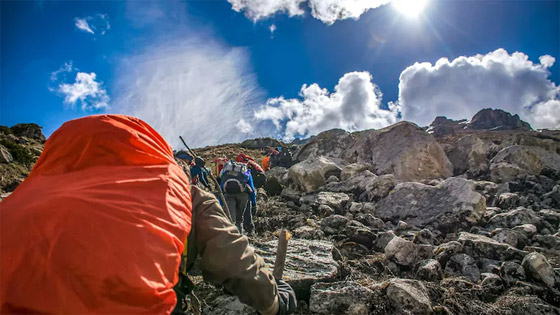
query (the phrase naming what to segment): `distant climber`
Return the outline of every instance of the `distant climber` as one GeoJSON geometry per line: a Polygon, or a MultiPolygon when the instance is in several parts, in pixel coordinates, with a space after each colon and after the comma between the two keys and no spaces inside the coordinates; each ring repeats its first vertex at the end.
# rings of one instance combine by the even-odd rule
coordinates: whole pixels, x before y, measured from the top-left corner
{"type": "Polygon", "coordinates": [[[274,278],[265,266],[263,259],[256,254],[247,241],[229,221],[213,195],[189,184],[188,178],[175,161],[171,147],[155,130],[139,119],[120,115],[95,115],[67,122],[50,136],[39,159],[27,179],[8,197],[2,201],[0,213],[0,277],[0,313],[104,313],[119,314],[132,313],[169,314],[178,303],[173,287],[192,265],[198,254],[201,258],[200,267],[205,280],[218,284],[239,297],[240,301],[253,307],[262,314],[291,314],[296,308],[295,294],[289,285],[274,278]],[[179,268],[182,256],[184,263],[179,274],[179,268]]]}
{"type": "Polygon", "coordinates": [[[229,161],[225,156],[217,158],[214,161],[212,169],[213,174],[218,180],[219,182],[219,177],[224,165],[229,161]]]}
{"type": "Polygon", "coordinates": [[[260,188],[264,186],[266,182],[266,176],[264,171],[262,167],[251,157],[242,153],[236,157],[236,162],[240,162],[246,164],[251,173],[251,174],[255,188],[260,188]]]}
{"type": "Polygon", "coordinates": [[[257,211],[256,194],[256,190],[254,186],[251,174],[246,165],[246,164],[239,162],[230,161],[225,164],[220,176],[220,184],[232,218],[240,233],[242,233],[244,227],[247,234],[252,235],[254,232],[254,226],[251,213],[257,211]],[[249,201],[251,205],[251,211],[245,211],[249,201]]]}
{"type": "Polygon", "coordinates": [[[197,185],[201,184],[210,191],[212,190],[212,189],[208,181],[208,172],[205,167],[205,162],[202,158],[198,157],[195,158],[195,163],[190,169],[191,174],[192,178],[192,184],[197,185]]]}
{"type": "Polygon", "coordinates": [[[293,163],[293,159],[292,154],[288,148],[278,147],[276,151],[276,152],[279,152],[275,154],[275,153],[271,154],[270,158],[269,163],[270,168],[277,167],[283,167],[287,168],[291,167],[293,163]]]}

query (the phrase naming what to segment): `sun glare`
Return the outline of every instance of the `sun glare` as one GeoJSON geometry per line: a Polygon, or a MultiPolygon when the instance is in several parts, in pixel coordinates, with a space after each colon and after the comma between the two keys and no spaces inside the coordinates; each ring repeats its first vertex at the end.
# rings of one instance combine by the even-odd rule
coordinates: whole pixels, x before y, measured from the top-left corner
{"type": "Polygon", "coordinates": [[[408,17],[414,18],[418,16],[424,9],[427,4],[428,0],[393,0],[392,3],[393,7],[400,13],[408,17]]]}

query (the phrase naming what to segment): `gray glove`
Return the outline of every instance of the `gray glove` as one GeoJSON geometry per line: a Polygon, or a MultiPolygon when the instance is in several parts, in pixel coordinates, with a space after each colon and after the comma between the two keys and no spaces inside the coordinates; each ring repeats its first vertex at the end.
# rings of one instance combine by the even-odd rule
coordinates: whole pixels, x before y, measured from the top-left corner
{"type": "Polygon", "coordinates": [[[290,314],[294,313],[297,307],[297,301],[295,293],[291,286],[287,283],[281,280],[276,279],[278,289],[278,293],[279,309],[277,314],[281,315],[286,314],[290,314]]]}

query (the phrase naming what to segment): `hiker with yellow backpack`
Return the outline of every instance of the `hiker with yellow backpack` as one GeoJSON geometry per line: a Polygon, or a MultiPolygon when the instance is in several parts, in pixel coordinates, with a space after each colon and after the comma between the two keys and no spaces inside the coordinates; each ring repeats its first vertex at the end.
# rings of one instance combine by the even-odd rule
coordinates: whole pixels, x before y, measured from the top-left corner
{"type": "Polygon", "coordinates": [[[191,185],[182,169],[174,160],[172,149],[162,137],[146,123],[136,118],[120,115],[97,115],[69,121],[52,134],[46,143],[44,150],[27,179],[8,197],[0,203],[0,313],[109,313],[114,314],[135,313],[170,314],[178,302],[173,288],[178,281],[179,265],[183,254],[186,271],[200,255],[202,272],[205,280],[220,285],[263,314],[289,314],[297,308],[295,294],[289,285],[273,277],[262,260],[249,245],[247,240],[228,219],[215,197],[210,193],[191,185]]]}

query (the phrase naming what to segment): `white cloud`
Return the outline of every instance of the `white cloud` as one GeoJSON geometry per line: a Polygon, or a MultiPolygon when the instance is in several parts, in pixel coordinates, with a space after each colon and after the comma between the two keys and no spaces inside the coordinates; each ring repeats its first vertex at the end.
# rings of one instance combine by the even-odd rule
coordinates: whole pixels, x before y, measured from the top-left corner
{"type": "Polygon", "coordinates": [[[92,73],[80,72],[78,68],[74,67],[72,61],[68,61],[56,71],[52,72],[50,78],[55,86],[49,88],[50,91],[64,96],[64,103],[74,109],[78,102],[82,110],[86,111],[104,109],[109,107],[110,98],[103,86],[103,82],[96,81],[96,74],[92,73]],[[68,77],[75,72],[75,77],[72,77],[73,82],[68,83],[68,77]]]}
{"type": "Polygon", "coordinates": [[[254,76],[248,69],[247,58],[244,50],[224,47],[206,40],[202,41],[195,40],[187,41],[179,37],[147,47],[145,51],[133,56],[125,56],[117,73],[116,95],[113,108],[122,113],[139,117],[150,124],[163,135],[168,142],[176,147],[180,146],[179,135],[183,136],[190,146],[197,147],[228,142],[238,142],[249,135],[240,132],[239,128],[249,131],[246,115],[256,102],[254,98],[260,96],[254,76]]]}
{"type": "Polygon", "coordinates": [[[529,118],[533,125],[539,128],[554,129],[560,129],[560,100],[556,99],[552,99],[545,102],[539,103],[532,107],[528,114],[529,118]]]}
{"type": "Polygon", "coordinates": [[[269,120],[279,129],[285,140],[291,140],[297,136],[305,137],[334,128],[340,128],[351,131],[373,128],[381,128],[394,123],[398,120],[399,107],[392,104],[388,110],[381,109],[382,94],[378,88],[372,81],[372,75],[368,72],[350,72],[340,78],[332,93],[316,84],[303,85],[300,91],[300,98],[288,99],[281,97],[269,99],[254,115],[255,119],[263,121],[269,120]]]}
{"type": "Polygon", "coordinates": [[[332,24],[338,20],[351,19],[357,20],[361,15],[369,10],[382,6],[391,2],[391,0],[309,0],[309,5],[311,8],[311,13],[313,17],[327,24],[332,24]]]}
{"type": "Polygon", "coordinates": [[[253,126],[244,119],[241,119],[236,125],[236,126],[239,131],[240,132],[245,134],[250,133],[254,130],[253,126]]]}
{"type": "Polygon", "coordinates": [[[227,0],[232,5],[232,9],[238,12],[244,11],[246,17],[256,22],[259,20],[268,18],[278,13],[287,13],[290,17],[304,14],[304,12],[300,5],[307,0],[227,0]]]}
{"type": "Polygon", "coordinates": [[[259,20],[265,19],[279,13],[287,13],[290,17],[295,16],[302,16],[305,12],[302,8],[303,3],[310,7],[312,16],[317,19],[327,24],[332,24],[338,20],[350,19],[357,19],[364,13],[369,10],[388,3],[392,0],[227,0],[232,5],[232,9],[238,12],[244,12],[245,16],[255,22],[259,20]]]}
{"type": "Polygon", "coordinates": [[[109,29],[110,31],[110,26],[109,19],[107,14],[96,14],[96,15],[80,18],[77,17],[74,19],[75,25],[79,30],[89,33],[93,35],[98,34],[104,35],[109,29]]]}
{"type": "Polygon", "coordinates": [[[271,38],[275,37],[274,36],[274,33],[276,30],[277,29],[275,24],[271,24],[273,25],[270,25],[269,29],[271,34],[271,38]]]}
{"type": "Polygon", "coordinates": [[[510,54],[502,48],[484,55],[478,55],[467,57],[463,56],[450,61],[446,58],[441,58],[433,65],[429,63],[417,63],[405,69],[400,75],[399,92],[399,103],[402,108],[403,119],[413,121],[421,125],[428,125],[436,116],[441,115],[456,119],[470,118],[481,109],[489,107],[498,108],[517,114],[537,128],[543,127],[545,122],[554,122],[541,117],[541,113],[549,113],[549,108],[555,108],[554,103],[547,103],[558,98],[559,89],[550,79],[550,73],[548,69],[554,62],[554,58],[548,55],[540,57],[540,63],[532,63],[524,53],[518,52],[510,54]]]}
{"type": "Polygon", "coordinates": [[[82,110],[90,110],[107,108],[110,99],[106,91],[103,87],[102,82],[97,82],[95,73],[78,72],[76,75],[75,82],[71,84],[65,83],[61,83],[58,88],[58,92],[59,92],[65,95],[64,102],[65,103],[74,107],[79,100],[82,110]]]}

